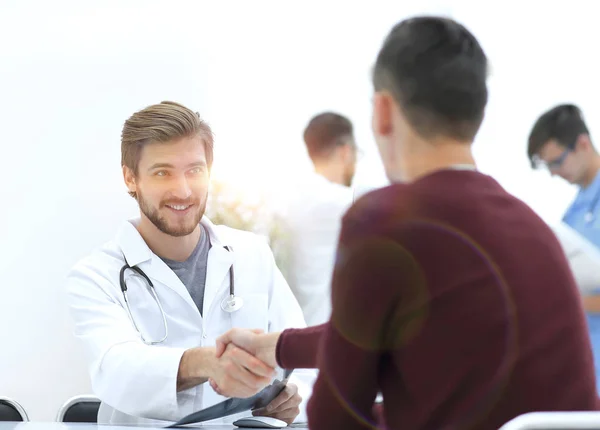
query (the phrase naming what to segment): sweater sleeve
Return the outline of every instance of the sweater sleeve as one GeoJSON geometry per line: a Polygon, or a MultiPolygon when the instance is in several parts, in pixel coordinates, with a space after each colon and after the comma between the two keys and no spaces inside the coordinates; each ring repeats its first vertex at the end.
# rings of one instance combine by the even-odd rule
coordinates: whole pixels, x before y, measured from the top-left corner
{"type": "Polygon", "coordinates": [[[310,327],[302,329],[289,329],[283,331],[278,341],[276,348],[276,358],[277,362],[280,367],[289,369],[298,368],[317,368],[317,350],[321,337],[325,330],[327,323],[322,325],[310,327]]]}

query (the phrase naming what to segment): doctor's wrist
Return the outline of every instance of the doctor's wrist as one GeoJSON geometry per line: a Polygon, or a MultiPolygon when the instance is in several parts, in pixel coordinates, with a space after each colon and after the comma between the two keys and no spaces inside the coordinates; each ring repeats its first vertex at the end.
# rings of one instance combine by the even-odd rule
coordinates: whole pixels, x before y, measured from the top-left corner
{"type": "Polygon", "coordinates": [[[179,392],[196,386],[205,383],[212,374],[216,366],[215,349],[206,347],[197,347],[186,350],[183,354],[179,367],[177,381],[177,388],[179,392]]]}

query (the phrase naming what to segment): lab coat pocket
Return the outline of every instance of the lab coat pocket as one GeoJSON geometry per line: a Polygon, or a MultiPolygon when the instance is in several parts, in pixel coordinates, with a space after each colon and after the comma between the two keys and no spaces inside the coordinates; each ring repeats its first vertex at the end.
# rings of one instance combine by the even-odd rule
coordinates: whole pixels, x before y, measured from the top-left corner
{"type": "Polygon", "coordinates": [[[231,314],[232,322],[232,328],[261,329],[268,332],[268,294],[253,294],[251,295],[245,295],[243,298],[244,302],[242,308],[231,314]]]}

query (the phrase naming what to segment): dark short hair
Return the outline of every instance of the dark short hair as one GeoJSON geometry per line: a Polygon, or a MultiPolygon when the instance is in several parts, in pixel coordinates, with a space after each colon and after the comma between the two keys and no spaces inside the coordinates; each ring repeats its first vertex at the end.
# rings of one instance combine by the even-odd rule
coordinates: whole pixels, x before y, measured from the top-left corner
{"type": "Polygon", "coordinates": [[[327,157],[336,146],[345,143],[343,139],[349,136],[353,136],[353,126],[350,120],[344,116],[333,112],[324,112],[313,117],[309,122],[304,131],[303,137],[310,157],[312,159],[327,157]]]}
{"type": "MultiPolygon", "coordinates": [[[[137,176],[139,163],[143,147],[151,143],[165,143],[175,139],[186,137],[200,136],[204,145],[208,168],[211,168],[213,161],[213,134],[210,127],[200,117],[198,113],[178,103],[169,101],[164,101],[159,104],[149,106],[133,114],[126,120],[122,130],[121,139],[121,164],[128,167],[137,176]]],[[[135,192],[129,192],[132,197],[136,197],[135,192]]]]}
{"type": "Polygon", "coordinates": [[[487,88],[488,64],[487,58],[477,39],[462,25],[449,18],[421,16],[402,21],[393,28],[387,37],[377,57],[373,72],[373,82],[375,91],[388,91],[392,94],[415,131],[425,138],[432,138],[441,135],[464,141],[473,141],[483,120],[488,94],[487,88]]]}
{"type": "Polygon", "coordinates": [[[562,104],[556,106],[545,112],[537,119],[529,135],[528,142],[528,156],[533,167],[535,167],[535,158],[539,153],[544,145],[554,139],[556,143],[566,148],[572,148],[575,146],[577,139],[581,134],[585,134],[589,135],[589,131],[585,123],[581,110],[575,104],[562,104]]]}

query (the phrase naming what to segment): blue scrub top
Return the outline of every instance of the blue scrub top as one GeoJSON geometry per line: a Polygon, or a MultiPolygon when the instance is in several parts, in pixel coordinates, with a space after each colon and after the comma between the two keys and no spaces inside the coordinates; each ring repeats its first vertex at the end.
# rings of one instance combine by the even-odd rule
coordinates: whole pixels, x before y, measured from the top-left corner
{"type": "MultiPolygon", "coordinates": [[[[585,188],[581,188],[574,201],[568,209],[563,218],[563,221],[600,249],[600,171],[589,186],[585,188]],[[586,221],[586,214],[591,211],[593,216],[591,221],[586,221]]],[[[596,373],[597,390],[600,394],[600,314],[596,313],[587,313],[587,319],[594,358],[596,373]]],[[[592,293],[595,294],[600,294],[600,286],[592,293]]]]}
{"type": "Polygon", "coordinates": [[[574,201],[567,210],[562,220],[574,229],[580,234],[595,245],[600,249],[600,171],[593,181],[588,187],[580,189],[574,201]],[[586,220],[586,214],[592,210],[593,218],[590,222],[586,220]]]}

